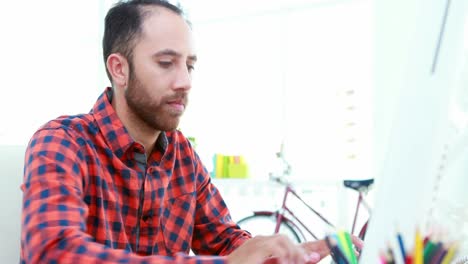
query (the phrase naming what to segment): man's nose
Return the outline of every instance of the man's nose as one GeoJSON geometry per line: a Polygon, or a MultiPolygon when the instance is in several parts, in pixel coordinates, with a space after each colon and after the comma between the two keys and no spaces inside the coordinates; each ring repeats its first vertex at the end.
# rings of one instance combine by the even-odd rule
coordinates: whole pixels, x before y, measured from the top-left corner
{"type": "Polygon", "coordinates": [[[185,66],[183,66],[177,71],[176,76],[173,87],[173,89],[178,90],[183,90],[187,91],[191,89],[192,78],[189,69],[185,66]]]}

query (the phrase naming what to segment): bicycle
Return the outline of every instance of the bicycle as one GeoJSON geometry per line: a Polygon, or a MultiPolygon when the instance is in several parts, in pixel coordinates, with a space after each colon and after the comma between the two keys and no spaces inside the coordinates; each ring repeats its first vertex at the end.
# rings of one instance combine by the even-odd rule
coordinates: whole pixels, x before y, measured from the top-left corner
{"type": "MultiPolygon", "coordinates": [[[[307,233],[315,239],[319,239],[315,233],[287,206],[287,200],[290,193],[294,196],[313,213],[330,228],[335,229],[335,225],[310,205],[302,199],[302,197],[295,191],[290,183],[283,180],[282,177],[276,177],[271,174],[269,178],[285,186],[283,198],[281,207],[274,211],[254,211],[252,215],[240,219],[237,223],[241,228],[250,232],[254,228],[271,226],[272,222],[274,226],[273,234],[281,233],[287,235],[294,241],[299,243],[306,241],[305,233],[307,233]]],[[[369,179],[365,180],[343,180],[344,186],[358,192],[358,197],[351,230],[351,234],[354,234],[356,226],[357,219],[361,205],[365,207],[370,215],[371,211],[370,207],[364,198],[374,183],[374,179],[369,179]]],[[[282,152],[276,154],[283,162],[286,166],[282,175],[289,175],[291,168],[285,161],[282,152]]],[[[367,219],[359,231],[358,236],[364,241],[369,219],[367,219]]],[[[259,234],[267,235],[271,231],[256,232],[259,234]]]]}

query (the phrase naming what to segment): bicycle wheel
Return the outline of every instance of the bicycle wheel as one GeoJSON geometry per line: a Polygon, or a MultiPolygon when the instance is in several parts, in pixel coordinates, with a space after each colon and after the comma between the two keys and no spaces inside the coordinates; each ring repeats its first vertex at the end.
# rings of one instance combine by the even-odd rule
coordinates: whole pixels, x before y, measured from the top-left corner
{"type": "MultiPolygon", "coordinates": [[[[246,230],[252,234],[252,236],[261,235],[270,235],[274,234],[274,232],[276,225],[276,214],[266,215],[255,215],[255,214],[244,218],[238,221],[237,223],[242,229],[246,230]]],[[[300,243],[301,240],[298,234],[294,229],[287,221],[283,219],[280,225],[279,233],[287,236],[294,242],[300,243]]]]}

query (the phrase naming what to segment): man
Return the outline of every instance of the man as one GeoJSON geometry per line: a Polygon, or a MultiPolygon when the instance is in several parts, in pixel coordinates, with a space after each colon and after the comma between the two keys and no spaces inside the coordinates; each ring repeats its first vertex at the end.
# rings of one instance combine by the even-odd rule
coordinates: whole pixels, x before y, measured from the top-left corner
{"type": "Polygon", "coordinates": [[[191,74],[197,59],[194,49],[190,26],[184,19],[180,9],[166,2],[157,0],[133,1],[116,4],[106,15],[103,48],[107,72],[113,88],[107,88],[99,98],[90,113],[74,116],[63,116],[47,123],[34,134],[26,151],[23,190],[23,205],[21,247],[21,263],[241,263],[246,264],[267,262],[290,263],[316,262],[329,253],[323,241],[295,245],[286,237],[278,235],[253,238],[234,223],[217,189],[211,183],[208,173],[187,139],[176,128],[188,102],[188,94],[191,88],[191,74]],[[199,256],[188,256],[190,248],[199,256]]]}

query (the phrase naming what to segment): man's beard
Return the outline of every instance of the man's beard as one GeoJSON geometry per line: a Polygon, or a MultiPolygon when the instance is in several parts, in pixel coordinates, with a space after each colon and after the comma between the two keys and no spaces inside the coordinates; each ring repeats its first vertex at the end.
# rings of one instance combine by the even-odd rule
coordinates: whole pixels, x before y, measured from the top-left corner
{"type": "Polygon", "coordinates": [[[147,90],[138,79],[132,67],[130,67],[130,71],[128,87],[125,91],[125,97],[130,110],[142,121],[148,126],[159,131],[170,131],[174,130],[178,127],[180,119],[180,114],[170,113],[167,108],[165,101],[166,102],[175,98],[182,98],[185,103],[185,107],[187,104],[187,93],[180,95],[175,94],[171,97],[165,96],[161,97],[159,102],[153,102],[150,95],[147,94],[147,90]]]}

